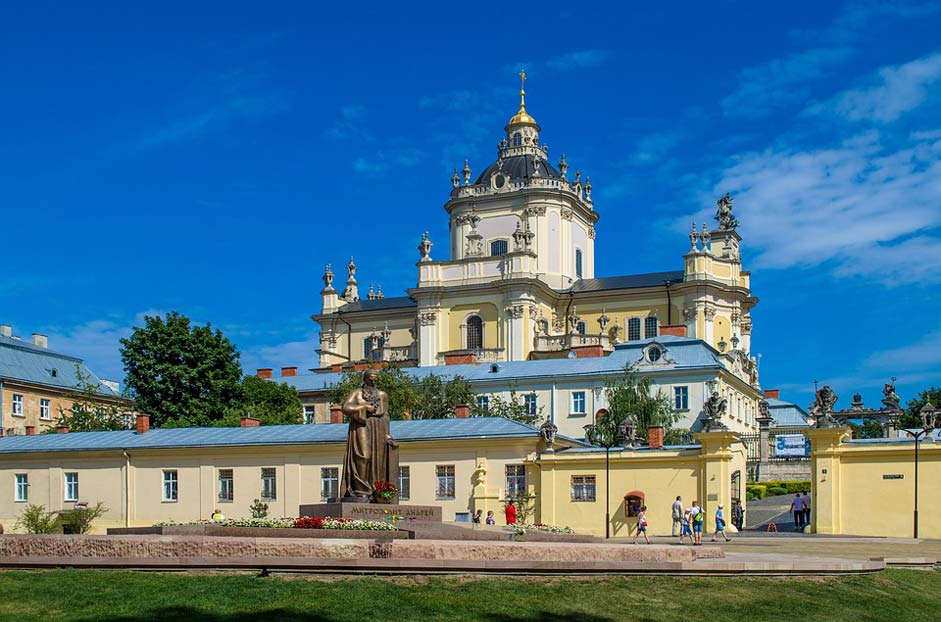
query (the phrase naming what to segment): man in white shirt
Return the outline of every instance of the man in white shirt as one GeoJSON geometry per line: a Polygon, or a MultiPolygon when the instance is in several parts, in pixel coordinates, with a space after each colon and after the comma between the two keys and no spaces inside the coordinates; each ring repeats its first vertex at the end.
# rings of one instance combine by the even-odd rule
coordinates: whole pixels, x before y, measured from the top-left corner
{"type": "Polygon", "coordinates": [[[677,496],[675,501],[672,505],[672,518],[673,522],[672,531],[672,536],[677,536],[678,527],[680,535],[682,532],[682,523],[684,519],[684,510],[681,498],[681,496],[677,496]]]}
{"type": "Polygon", "coordinates": [[[797,493],[792,501],[790,510],[793,514],[795,527],[799,531],[803,528],[804,504],[799,493],[797,493]]]}

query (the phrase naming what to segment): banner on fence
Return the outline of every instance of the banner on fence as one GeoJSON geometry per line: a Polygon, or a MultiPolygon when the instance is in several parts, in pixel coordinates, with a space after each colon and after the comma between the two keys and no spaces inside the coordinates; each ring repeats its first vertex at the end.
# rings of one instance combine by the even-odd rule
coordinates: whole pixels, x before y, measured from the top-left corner
{"type": "Polygon", "coordinates": [[[807,455],[807,440],[803,434],[785,434],[775,436],[775,456],[780,457],[795,456],[802,457],[807,455]]]}

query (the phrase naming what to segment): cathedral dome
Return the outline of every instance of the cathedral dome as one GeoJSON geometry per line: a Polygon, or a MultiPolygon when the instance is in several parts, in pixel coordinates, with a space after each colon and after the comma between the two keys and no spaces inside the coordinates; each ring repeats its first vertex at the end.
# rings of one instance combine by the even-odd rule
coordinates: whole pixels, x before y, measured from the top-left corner
{"type": "Polygon", "coordinates": [[[498,172],[504,173],[510,180],[534,178],[561,178],[560,174],[545,158],[530,154],[511,156],[495,162],[479,175],[474,184],[489,184],[492,175],[498,172]]]}

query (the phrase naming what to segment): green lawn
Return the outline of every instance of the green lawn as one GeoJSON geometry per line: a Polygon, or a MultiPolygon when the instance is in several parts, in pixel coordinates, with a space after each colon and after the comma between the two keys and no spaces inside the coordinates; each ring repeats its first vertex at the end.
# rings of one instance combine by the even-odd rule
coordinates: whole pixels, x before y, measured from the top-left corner
{"type": "Polygon", "coordinates": [[[153,573],[81,570],[0,571],[0,620],[33,621],[134,622],[241,622],[260,619],[274,622],[482,620],[516,622],[557,621],[582,622],[667,620],[778,622],[792,619],[860,622],[870,620],[937,620],[941,606],[941,572],[894,570],[876,575],[812,579],[679,578],[664,577],[551,579],[481,578],[336,578],[275,576],[262,578],[246,574],[153,573]]]}

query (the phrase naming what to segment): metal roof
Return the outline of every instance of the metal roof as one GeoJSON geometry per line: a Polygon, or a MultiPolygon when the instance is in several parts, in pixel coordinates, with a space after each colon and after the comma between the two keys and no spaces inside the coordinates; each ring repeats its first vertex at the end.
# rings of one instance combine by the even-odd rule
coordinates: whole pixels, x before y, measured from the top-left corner
{"type": "Polygon", "coordinates": [[[576,293],[658,286],[662,285],[667,281],[674,283],[682,282],[684,278],[684,270],[675,271],[659,272],[642,274],[585,279],[579,280],[573,284],[571,291],[576,293]]]}
{"type": "Polygon", "coordinates": [[[543,158],[537,158],[530,154],[524,154],[509,157],[496,161],[481,173],[475,181],[475,185],[489,184],[491,176],[498,171],[502,171],[511,179],[518,179],[538,177],[545,178],[559,179],[562,177],[555,168],[543,158]]]}
{"type": "MultiPolygon", "coordinates": [[[[261,446],[330,443],[345,443],[349,424],[331,424],[281,425],[253,427],[175,428],[154,428],[140,435],[134,430],[99,432],[76,432],[27,436],[12,436],[0,438],[0,454],[39,452],[207,447],[261,446]]],[[[397,441],[418,441],[442,439],[504,438],[522,438],[539,436],[539,432],[535,427],[498,417],[460,418],[391,422],[391,433],[397,441]]],[[[574,443],[580,442],[565,438],[574,443]]]]}
{"type": "Polygon", "coordinates": [[[380,299],[370,300],[360,300],[340,306],[337,312],[344,314],[362,311],[371,311],[393,309],[415,307],[417,306],[416,301],[407,296],[401,296],[399,297],[388,297],[380,299]]]}
{"type": "MultiPolygon", "coordinates": [[[[680,369],[710,368],[723,367],[717,352],[702,340],[668,335],[654,337],[618,344],[610,355],[602,357],[549,359],[403,368],[403,372],[415,378],[421,378],[431,374],[450,377],[460,376],[472,382],[505,381],[539,378],[568,378],[585,375],[612,374],[620,372],[629,364],[640,362],[643,348],[655,340],[666,349],[665,359],[674,361],[674,365],[651,365],[638,367],[639,372],[680,369]]],[[[342,373],[318,373],[271,379],[277,382],[285,382],[300,391],[315,391],[328,389],[342,380],[342,373]]]]}
{"type": "Polygon", "coordinates": [[[88,377],[88,382],[99,384],[98,395],[115,397],[119,395],[108,387],[84,365],[82,359],[61,353],[16,339],[0,336],[0,378],[54,387],[66,390],[74,389],[79,382],[77,370],[88,377]]]}
{"type": "Polygon", "coordinates": [[[772,398],[766,398],[769,408],[769,413],[777,426],[784,427],[792,427],[809,426],[809,416],[805,411],[795,404],[778,399],[772,398]]]}

